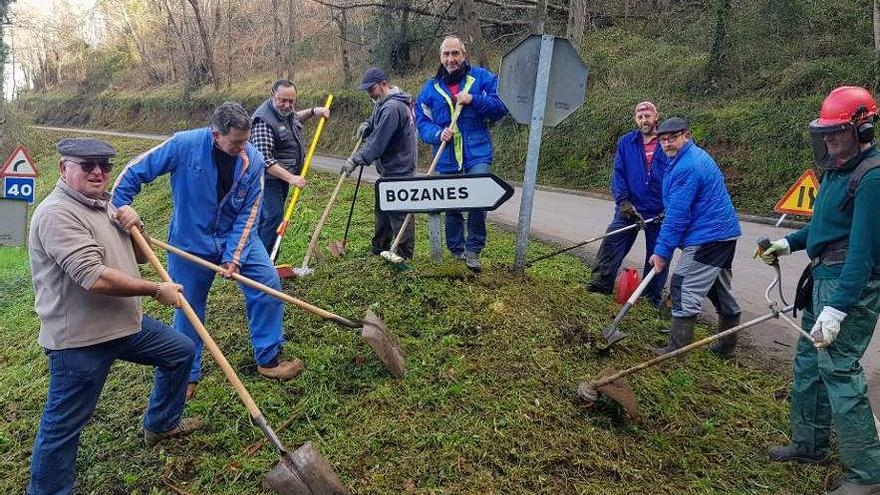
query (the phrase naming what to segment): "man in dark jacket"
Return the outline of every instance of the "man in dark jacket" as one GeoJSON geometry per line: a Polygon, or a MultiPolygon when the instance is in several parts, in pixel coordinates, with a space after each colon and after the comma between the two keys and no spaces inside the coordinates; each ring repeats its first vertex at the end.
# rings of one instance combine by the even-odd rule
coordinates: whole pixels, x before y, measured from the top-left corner
{"type": "Polygon", "coordinates": [[[258,231],[258,236],[268,252],[272,251],[276,237],[276,230],[282,220],[284,208],[290,185],[302,188],[307,184],[300,174],[304,162],[306,147],[302,134],[304,122],[315,116],[329,118],[329,108],[317,107],[295,111],[297,90],[290,80],[280,79],[273,84],[270,96],[253,114],[250,141],[263,156],[266,164],[265,180],[258,231]]]}
{"type": "MultiPolygon", "coordinates": [[[[659,272],[663,272],[670,261],[676,248],[680,248],[682,252],[671,280],[670,293],[673,306],[669,345],[654,351],[660,354],[666,354],[691,343],[696,319],[701,312],[703,299],[708,297],[717,310],[719,319],[719,332],[739,325],[741,311],[731,289],[732,265],[737,239],[741,234],[738,218],[725,184],[724,177],[713,158],[693,142],[687,122],[680,118],[674,117],[663,122],[658,129],[658,138],[665,154],[670,158],[663,182],[663,197],[665,216],[650,263],[659,272]]],[[[720,357],[732,357],[736,346],[736,334],[720,341],[710,349],[720,357]]]]}
{"type": "MultiPolygon", "coordinates": [[[[648,100],[636,105],[634,119],[637,128],[622,136],[618,141],[611,179],[611,189],[616,205],[615,214],[606,231],[611,232],[631,225],[639,221],[656,217],[663,211],[662,192],[662,183],[668,160],[658,145],[657,134],[659,115],[655,105],[648,100]]],[[[622,262],[632,247],[638,234],[638,230],[632,230],[604,238],[599,249],[588,290],[605,294],[611,294],[616,276],[622,262]]],[[[646,248],[644,274],[650,270],[649,258],[653,251],[660,229],[659,222],[644,224],[646,248]]],[[[661,301],[661,292],[666,280],[666,271],[654,277],[643,293],[645,298],[657,307],[661,301]]]]}
{"type": "MultiPolygon", "coordinates": [[[[381,177],[405,177],[413,175],[417,159],[417,148],[416,133],[411,109],[412,97],[395,86],[390,86],[384,73],[381,69],[373,67],[366,70],[359,89],[366,91],[375,104],[372,114],[359,130],[359,134],[365,141],[364,145],[349,158],[343,168],[343,173],[350,174],[357,166],[367,166],[376,161],[378,171],[381,177]]],[[[388,250],[406,218],[406,213],[378,211],[378,205],[375,210],[375,231],[372,243],[372,252],[377,255],[384,251],[388,250]]],[[[409,259],[413,258],[415,230],[413,222],[409,222],[397,252],[402,258],[409,259]]]]}

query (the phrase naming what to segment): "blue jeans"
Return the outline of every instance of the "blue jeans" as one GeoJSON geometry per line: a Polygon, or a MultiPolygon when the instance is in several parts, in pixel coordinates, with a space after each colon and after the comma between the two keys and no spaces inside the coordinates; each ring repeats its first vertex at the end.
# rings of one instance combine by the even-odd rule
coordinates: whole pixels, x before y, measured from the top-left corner
{"type": "Polygon", "coordinates": [[[47,351],[49,363],[50,381],[47,400],[32,452],[31,478],[27,494],[32,495],[59,495],[71,493],[74,488],[76,459],[80,434],[92,415],[112,364],[117,359],[156,367],[153,388],[143,422],[145,429],[156,432],[168,431],[180,423],[185,400],[186,379],[193,357],[193,342],[161,322],[144,315],[140,332],[111,341],[85,347],[47,351]]]}
{"type": "MultiPolygon", "coordinates": [[[[486,226],[486,211],[468,211],[467,216],[467,232],[465,232],[465,220],[462,212],[446,212],[445,217],[446,246],[453,255],[459,255],[466,251],[479,254],[485,246],[487,237],[486,226]]],[[[466,170],[466,174],[490,173],[490,163],[485,163],[477,164],[466,170]]],[[[446,175],[454,175],[459,173],[454,172],[446,175]]]]}
{"type": "MultiPolygon", "coordinates": [[[[592,289],[608,294],[612,292],[618,271],[624,259],[631,249],[638,235],[638,230],[632,230],[604,238],[597,253],[595,265],[593,269],[590,284],[592,289]]],[[[661,292],[666,282],[668,269],[655,276],[645,289],[643,296],[657,307],[661,301],[661,292]]],[[[653,252],[660,229],[659,223],[655,222],[645,225],[646,256],[643,275],[647,274],[652,268],[648,261],[653,252]]],[[[606,229],[606,233],[632,225],[634,221],[624,219],[617,210],[612,221],[606,229]]]]}
{"type": "MultiPolygon", "coordinates": [[[[254,352],[254,357],[258,365],[263,366],[271,363],[280,352],[284,341],[283,332],[283,319],[284,303],[276,298],[256,289],[239,284],[244,295],[249,329],[254,352]]],[[[173,280],[183,286],[183,293],[201,321],[205,321],[207,296],[216,274],[213,270],[204,268],[173,254],[168,253],[168,270],[173,280]]],[[[254,239],[245,257],[241,259],[240,274],[277,290],[281,290],[280,279],[263,246],[254,239]]],[[[190,338],[195,344],[194,358],[188,380],[192,382],[200,381],[203,344],[183,311],[176,309],[173,322],[174,328],[190,338]]],[[[222,261],[217,258],[205,257],[208,261],[218,264],[222,261]]]]}
{"type": "Polygon", "coordinates": [[[258,230],[258,235],[267,252],[271,252],[277,236],[276,230],[283,218],[284,210],[284,206],[289,190],[289,184],[279,180],[271,179],[267,176],[264,185],[258,230]]]}

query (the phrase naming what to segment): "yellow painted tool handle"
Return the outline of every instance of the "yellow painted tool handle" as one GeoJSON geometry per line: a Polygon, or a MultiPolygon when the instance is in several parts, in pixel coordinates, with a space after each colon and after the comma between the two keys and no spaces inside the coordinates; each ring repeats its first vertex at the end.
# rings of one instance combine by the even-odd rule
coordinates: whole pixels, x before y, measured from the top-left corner
{"type": "MultiPolygon", "coordinates": [[[[262,413],[213,339],[183,295],[179,295],[179,305],[200,338],[231,384],[253,418],[262,418],[262,413]]],[[[150,263],[164,282],[173,283],[173,281],[138,228],[132,228],[130,234],[141,251],[146,254],[150,263]]]]}
{"type": "MultiPolygon", "coordinates": [[[[308,263],[316,248],[320,233],[328,217],[337,196],[340,191],[346,177],[345,173],[341,173],[337,183],[312,235],[302,264],[302,268],[308,268],[308,263]]],[[[363,139],[359,137],[351,154],[353,156],[360,147],[363,139]]]]}
{"type": "MultiPolygon", "coordinates": [[[[319,121],[313,138],[307,153],[303,167],[300,174],[301,177],[305,178],[310,167],[318,142],[326,121],[326,118],[322,116],[319,121]]],[[[283,235],[286,226],[292,216],[301,192],[301,188],[296,186],[291,200],[284,215],[282,223],[279,227],[277,233],[283,235]]],[[[325,102],[324,107],[329,109],[332,105],[333,95],[329,94],[325,102]]]]}

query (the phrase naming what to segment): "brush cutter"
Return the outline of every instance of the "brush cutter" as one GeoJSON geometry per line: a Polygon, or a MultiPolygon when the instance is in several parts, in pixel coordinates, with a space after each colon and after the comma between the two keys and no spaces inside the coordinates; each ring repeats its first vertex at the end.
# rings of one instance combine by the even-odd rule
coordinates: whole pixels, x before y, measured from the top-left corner
{"type": "Polygon", "coordinates": [[[623,306],[615,317],[610,326],[603,328],[602,335],[605,341],[603,346],[599,349],[607,350],[615,343],[625,338],[628,334],[622,331],[618,328],[621,321],[633,306],[647,286],[653,279],[656,275],[656,269],[652,268],[648,273],[623,306]]]}
{"type": "Polygon", "coordinates": [[[530,267],[533,263],[547,259],[572,250],[577,248],[611,236],[637,229],[643,228],[647,224],[660,221],[662,217],[658,216],[641,222],[638,222],[633,224],[586,240],[565,248],[560,249],[552,253],[538,257],[526,263],[525,267],[530,267]]]}
{"type": "Polygon", "coordinates": [[[588,407],[593,405],[601,394],[622,406],[629,417],[637,417],[638,405],[636,397],[626,377],[641,370],[655,365],[689,352],[694,349],[705,346],[765,321],[774,318],[782,317],[806,338],[815,344],[815,339],[784,315],[793,310],[795,306],[786,304],[782,297],[781,274],[778,264],[774,266],[776,273],[775,277],[765,291],[764,296],[768,304],[769,312],[747,322],[692,343],[668,353],[646,361],[622,371],[616,371],[609,368],[604,370],[594,381],[584,382],[578,387],[577,396],[588,407]],[[779,296],[785,306],[780,309],[777,302],[770,299],[770,294],[775,286],[779,289],[779,296]]]}
{"type": "MultiPolygon", "coordinates": [[[[383,321],[371,310],[367,310],[365,318],[360,321],[353,321],[317,307],[237,273],[233,273],[233,278],[240,283],[265,293],[302,309],[325,320],[331,321],[352,330],[361,330],[361,336],[371,348],[386,368],[397,378],[404,378],[406,371],[403,353],[396,339],[389,331],[383,321]]],[[[151,243],[204,268],[220,273],[225,271],[222,267],[205,260],[155,238],[150,238],[151,243]]]]}
{"type": "MultiPolygon", "coordinates": [[[[305,255],[301,267],[294,269],[294,275],[300,277],[312,274],[314,270],[310,269],[308,265],[311,257],[315,251],[320,233],[328,217],[333,205],[346,177],[346,173],[341,173],[336,185],[312,235],[305,255]]],[[[353,155],[361,145],[362,140],[359,138],[352,153],[353,155]]]]}
{"type": "Polygon", "coordinates": [[[336,241],[332,242],[327,246],[331,254],[336,257],[340,257],[344,255],[349,231],[356,201],[363,174],[364,167],[359,167],[358,177],[356,182],[355,189],[350,208],[347,220],[343,238],[341,241],[336,241]]]}
{"type": "MultiPolygon", "coordinates": [[[[396,251],[404,235],[409,223],[413,218],[413,214],[409,212],[406,216],[389,250],[380,252],[381,256],[395,265],[403,262],[404,258],[397,254],[396,251]]],[[[448,142],[443,140],[440,144],[427,172],[427,175],[432,175],[448,142]]],[[[458,118],[463,107],[457,104],[451,118],[449,128],[455,130],[458,118]]]]}
{"type": "MultiPolygon", "coordinates": [[[[265,483],[280,495],[311,495],[315,494],[338,495],[350,495],[349,491],[342,483],[328,462],[322,457],[310,441],[292,452],[284,446],[223,354],[188,302],[181,293],[179,297],[180,307],[215,360],[247,409],[252,419],[279,453],[281,460],[266,476],[265,483]]],[[[148,258],[150,263],[160,276],[163,281],[172,283],[173,281],[138,228],[130,230],[132,237],[139,248],[148,258]]]]}
{"type": "MultiPolygon", "coordinates": [[[[270,259],[274,262],[278,254],[282,239],[288,228],[302,189],[296,185],[291,200],[286,210],[283,218],[276,230],[276,237],[275,242],[270,253],[270,259]]],[[[322,116],[319,120],[317,127],[306,156],[301,172],[301,176],[305,178],[309,170],[320,137],[327,119],[322,116]]],[[[275,267],[281,278],[288,278],[294,276],[292,268],[288,265],[279,265],[275,267]]],[[[324,107],[329,109],[333,101],[333,95],[329,94],[325,102],[324,107]]]]}

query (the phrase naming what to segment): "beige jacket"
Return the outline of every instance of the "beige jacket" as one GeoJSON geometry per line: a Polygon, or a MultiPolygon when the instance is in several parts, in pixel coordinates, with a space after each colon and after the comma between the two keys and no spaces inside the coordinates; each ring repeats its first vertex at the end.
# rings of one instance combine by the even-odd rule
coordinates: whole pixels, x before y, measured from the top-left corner
{"type": "Polygon", "coordinates": [[[38,341],[45,348],[52,350],[82,347],[112,340],[136,333],[141,329],[142,310],[140,297],[116,297],[88,292],[99,278],[105,267],[111,267],[140,278],[130,236],[110,217],[116,212],[107,195],[100,200],[90,198],[70,188],[63,180],[59,179],[53,192],[38,205],[31,219],[28,248],[35,295],[35,310],[42,323],[38,341]]]}

